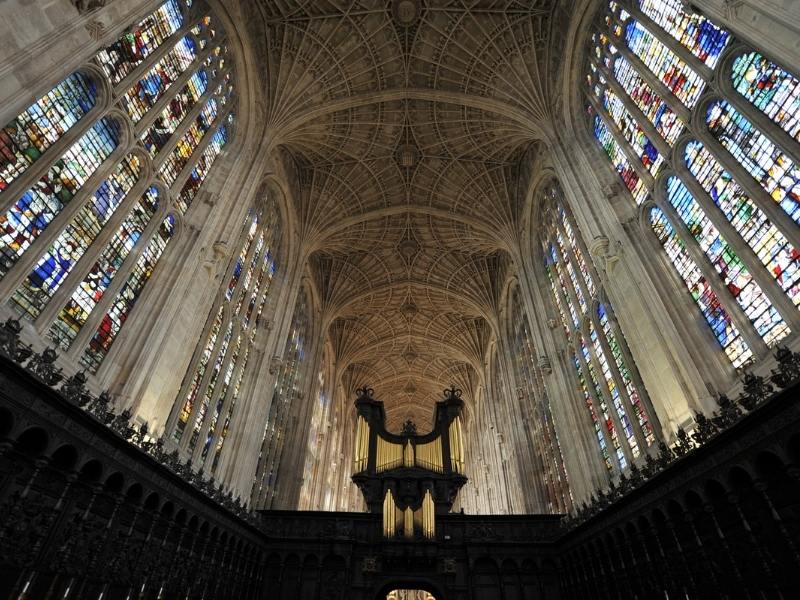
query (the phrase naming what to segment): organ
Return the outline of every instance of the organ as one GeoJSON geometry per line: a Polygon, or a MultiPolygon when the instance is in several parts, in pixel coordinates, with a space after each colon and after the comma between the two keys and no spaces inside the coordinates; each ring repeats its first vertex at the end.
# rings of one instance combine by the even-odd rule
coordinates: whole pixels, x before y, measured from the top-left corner
{"type": "Polygon", "coordinates": [[[436,515],[449,513],[458,492],[466,482],[462,421],[463,403],[460,390],[453,387],[444,391],[444,399],[436,403],[432,430],[425,434],[418,434],[414,422],[406,421],[400,434],[388,432],[385,426],[385,411],[382,403],[374,398],[372,389],[365,387],[358,390],[355,405],[357,414],[352,478],[363,494],[370,512],[382,514],[383,533],[386,538],[403,537],[408,538],[421,537],[434,539],[436,515]]]}

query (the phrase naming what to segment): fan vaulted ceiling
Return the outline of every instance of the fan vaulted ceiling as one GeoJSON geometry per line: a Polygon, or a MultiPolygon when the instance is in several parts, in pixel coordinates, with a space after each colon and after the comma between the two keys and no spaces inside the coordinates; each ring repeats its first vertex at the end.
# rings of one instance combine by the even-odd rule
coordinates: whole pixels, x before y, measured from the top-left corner
{"type": "Polygon", "coordinates": [[[388,427],[396,429],[409,417],[427,431],[435,401],[452,382],[471,400],[480,385],[486,354],[497,327],[498,303],[511,266],[510,249],[515,246],[526,181],[520,181],[521,161],[534,140],[543,139],[554,110],[559,51],[566,30],[564,13],[556,0],[359,0],[265,0],[251,5],[250,26],[259,43],[268,133],[292,163],[298,180],[294,201],[301,237],[307,248],[312,279],[322,303],[321,312],[346,392],[367,383],[386,404],[388,427]]]}

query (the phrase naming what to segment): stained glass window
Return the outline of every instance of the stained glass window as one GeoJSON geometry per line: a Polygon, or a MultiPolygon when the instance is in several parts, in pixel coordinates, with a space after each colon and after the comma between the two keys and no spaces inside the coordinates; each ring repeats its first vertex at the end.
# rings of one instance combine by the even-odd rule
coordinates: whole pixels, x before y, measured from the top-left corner
{"type": "Polygon", "coordinates": [[[34,163],[85,115],[91,111],[97,100],[97,91],[95,82],[83,73],[78,72],[72,74],[0,130],[0,192],[2,192],[34,163]]]}
{"type": "MultiPolygon", "coordinates": [[[[707,122],[709,129],[716,138],[751,175],[796,223],[800,224],[800,169],[788,155],[779,148],[765,135],[757,129],[741,114],[726,101],[721,100],[711,104],[707,111],[707,122]]],[[[726,173],[726,179],[732,180],[731,176],[726,173]]]]}
{"type": "Polygon", "coordinates": [[[589,54],[588,93],[597,97],[600,114],[592,116],[591,128],[638,204],[654,200],[660,209],[647,211],[652,228],[729,358],[738,368],[753,358],[739,331],[732,324],[731,313],[742,328],[747,320],[753,325],[743,335],[751,341],[756,334],[771,346],[789,334],[786,303],[775,301],[776,286],[765,284],[764,269],[796,306],[800,307],[800,257],[788,230],[800,222],[800,173],[785,138],[776,143],[777,129],[758,115],[759,111],[800,142],[800,80],[755,51],[745,51],[732,59],[729,75],[734,89],[751,104],[716,98],[685,124],[676,116],[684,107],[698,113],[697,99],[706,88],[705,69],[695,70],[680,57],[674,39],[712,70],[721,69],[720,56],[732,40],[730,33],[690,10],[679,0],[636,0],[641,12],[627,13],[614,2],[609,3],[605,28],[592,33],[593,51],[589,54]],[[641,122],[642,114],[671,146],[686,129],[696,138],[687,142],[680,165],[669,165],[670,158],[656,154],[641,122]],[[666,179],[663,190],[650,190],[650,178],[645,185],[633,168],[637,156],[653,175],[666,167],[674,174],[666,179]],[[705,261],[698,267],[684,243],[691,244],[706,255],[715,275],[710,283],[703,277],[705,261]],[[697,142],[706,133],[695,131],[703,122],[720,145],[697,142]],[[653,75],[674,93],[665,98],[652,88],[653,75]],[[718,299],[710,286],[718,281],[728,290],[718,299]],[[674,208],[680,231],[665,212],[670,204],[674,208]],[[774,203],[795,223],[775,215],[774,203]],[[623,91],[641,112],[631,110],[623,91]],[[698,199],[690,192],[701,188],[705,193],[698,199]]]}
{"type": "Polygon", "coordinates": [[[789,333],[788,328],[778,312],[764,293],[740,258],[707,217],[680,179],[676,177],[670,177],[667,184],[668,199],[684,223],[688,231],[711,262],[722,281],[755,327],[758,333],[768,344],[772,344],[789,333]]]}
{"type": "Polygon", "coordinates": [[[731,76],[734,89],[796,140],[800,142],[800,79],[782,69],[757,52],[749,52],[738,57],[733,63],[731,76]]]}
{"type": "Polygon", "coordinates": [[[116,170],[101,184],[96,192],[62,231],[12,298],[20,306],[33,318],[37,317],[46,304],[59,288],[64,279],[83,255],[133,187],[138,180],[140,169],[140,161],[136,155],[130,155],[117,165],[116,170]]]}
{"type": "Polygon", "coordinates": [[[621,148],[610,132],[607,126],[600,116],[594,116],[594,133],[611,160],[621,179],[637,201],[637,203],[641,203],[647,198],[648,194],[647,188],[641,180],[637,172],[631,165],[621,148]]]}
{"type": "Polygon", "coordinates": [[[677,235],[661,209],[655,207],[650,210],[650,221],[654,231],[679,275],[697,304],[720,344],[734,365],[738,367],[747,363],[752,357],[752,353],[726,310],[696,264],[689,255],[682,241],[677,235]]]}
{"type": "Polygon", "coordinates": [[[554,183],[545,188],[541,202],[545,215],[545,228],[547,239],[544,246],[545,262],[555,304],[560,314],[568,340],[580,351],[575,363],[578,378],[591,420],[598,435],[599,449],[607,466],[612,469],[616,463],[624,468],[627,463],[627,452],[634,458],[642,453],[642,442],[647,446],[656,442],[643,399],[643,388],[636,380],[631,362],[626,357],[625,342],[612,323],[610,305],[597,299],[601,292],[581,239],[568,211],[562,202],[562,194],[558,185],[554,183]],[[614,458],[609,454],[608,443],[609,439],[614,449],[614,458]]]}
{"type": "Polygon", "coordinates": [[[155,104],[167,91],[179,77],[193,62],[196,56],[196,43],[188,36],[181,39],[170,52],[156,63],[141,79],[124,94],[121,101],[128,114],[134,123],[138,122],[155,104]]]}
{"type": "Polygon", "coordinates": [[[635,20],[630,22],[625,29],[625,40],[630,49],[666,86],[685,105],[690,108],[694,106],[705,87],[705,82],[696,72],[687,65],[646,28],[635,20]]]}
{"type": "Polygon", "coordinates": [[[119,140],[120,128],[117,122],[108,118],[102,118],[55,162],[33,187],[28,190],[0,219],[2,230],[0,237],[0,277],[4,276],[20,257],[82,188],[86,182],[115,149],[119,140]]]}
{"type": "Polygon", "coordinates": [[[187,131],[177,143],[162,165],[159,171],[164,181],[170,186],[179,175],[181,171],[188,163],[194,151],[200,143],[203,137],[211,128],[217,116],[217,102],[212,97],[206,104],[187,131]]]}
{"type": "Polygon", "coordinates": [[[219,154],[228,141],[228,134],[227,125],[222,125],[214,135],[211,142],[203,152],[178,195],[178,206],[182,213],[186,212],[194,199],[211,167],[219,154]]]}
{"type": "Polygon", "coordinates": [[[114,86],[119,83],[136,67],[144,62],[149,55],[182,26],[183,20],[177,0],[169,0],[154,12],[130,29],[118,40],[97,54],[97,60],[114,86]]]}
{"type": "Polygon", "coordinates": [[[549,399],[542,375],[537,366],[537,356],[531,338],[527,317],[524,313],[518,290],[515,290],[512,303],[512,310],[510,340],[512,354],[515,358],[513,365],[517,386],[524,395],[524,401],[532,416],[526,424],[530,432],[530,438],[542,460],[541,474],[545,483],[549,511],[556,513],[569,511],[571,504],[570,491],[560,445],[552,416],[549,399]]]}
{"type": "Polygon", "coordinates": [[[116,274],[121,268],[125,260],[136,245],[158,207],[159,198],[157,189],[151,186],[136,204],[99,255],[80,284],[76,288],[71,297],[59,313],[57,319],[50,328],[49,335],[61,348],[68,349],[96,306],[102,299],[116,274]]]}
{"type": "Polygon", "coordinates": [[[640,9],[658,25],[687,48],[698,58],[712,68],[716,66],[720,55],[726,46],[730,36],[728,32],[716,26],[703,16],[697,14],[684,12],[681,0],[639,0],[640,9]]]}
{"type": "Polygon", "coordinates": [[[91,371],[96,372],[138,299],[174,233],[175,218],[170,214],[161,224],[157,234],[150,241],[137,262],[127,280],[101,321],[81,359],[81,363],[91,371]]]}

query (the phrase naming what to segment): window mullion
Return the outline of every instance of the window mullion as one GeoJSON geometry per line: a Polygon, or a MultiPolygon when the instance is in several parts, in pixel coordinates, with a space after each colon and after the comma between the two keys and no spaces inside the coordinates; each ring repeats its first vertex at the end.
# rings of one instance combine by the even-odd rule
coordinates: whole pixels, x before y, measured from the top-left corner
{"type": "MultiPolygon", "coordinates": [[[[47,330],[61,309],[71,296],[76,288],[84,279],[99,256],[104,250],[130,212],[141,200],[142,195],[148,190],[151,185],[146,170],[143,177],[131,190],[123,201],[116,209],[111,217],[102,228],[97,236],[61,283],[59,288],[35,320],[35,324],[38,331],[43,332],[47,330]]],[[[3,288],[0,283],[0,295],[4,295],[3,288]]],[[[26,271],[25,276],[30,272],[26,271]]]]}
{"type": "MultiPolygon", "coordinates": [[[[72,342],[68,351],[67,355],[77,360],[83,350],[90,340],[117,294],[126,282],[130,274],[144,251],[149,245],[152,239],[159,234],[159,227],[168,214],[164,207],[160,206],[158,211],[151,218],[137,243],[125,259],[121,266],[115,274],[112,281],[103,294],[101,299],[92,310],[89,316],[72,342]]],[[[43,332],[53,323],[37,322],[37,326],[42,327],[43,332]]],[[[63,304],[59,309],[63,308],[63,304]]]]}
{"type": "Polygon", "coordinates": [[[217,117],[217,125],[205,133],[203,138],[193,152],[192,157],[187,163],[175,179],[170,189],[174,197],[178,197],[189,176],[221,127],[225,126],[228,117],[233,111],[233,104],[231,101],[225,111],[219,111],[217,117]]]}
{"type": "Polygon", "coordinates": [[[598,116],[602,119],[614,139],[627,158],[629,163],[633,168],[646,188],[651,191],[654,186],[654,179],[652,175],[642,163],[641,158],[632,150],[628,141],[620,131],[616,123],[597,100],[591,93],[585,93],[598,116]]]}
{"type": "MultiPolygon", "coordinates": [[[[698,133],[698,137],[723,168],[731,174],[736,182],[743,188],[747,195],[780,231],[795,248],[800,248],[800,229],[797,224],[780,206],[739,162],[719,142],[705,125],[698,133]]],[[[682,161],[680,167],[685,170],[685,162],[682,161]]]]}
{"type": "MultiPolygon", "coordinates": [[[[2,279],[0,285],[0,297],[8,297],[22,282],[37,264],[42,256],[76,215],[97,191],[102,183],[113,173],[119,164],[134,148],[123,123],[122,119],[110,116],[120,124],[122,132],[120,142],[114,150],[98,167],[74,195],[53,218],[12,266],[2,279]]],[[[149,167],[145,162],[140,173],[149,167]]],[[[19,201],[19,196],[14,201],[19,201]]]]}
{"type": "Polygon", "coordinates": [[[673,230],[678,237],[707,282],[728,313],[755,357],[760,358],[766,356],[769,350],[765,342],[756,331],[754,326],[728,288],[721,282],[718,274],[712,265],[708,257],[699,246],[694,238],[687,233],[685,224],[669,202],[664,201],[657,204],[669,222],[673,230]]]}
{"type": "Polygon", "coordinates": [[[202,23],[202,17],[198,17],[187,22],[180,28],[167,38],[163,40],[159,46],[141,63],[132,70],[117,84],[112,87],[115,100],[116,100],[139,81],[149,70],[157,62],[173,49],[178,41],[188,35],[192,35],[191,30],[196,26],[202,23]]]}
{"type": "MultiPolygon", "coordinates": [[[[168,91],[180,91],[194,74],[201,68],[207,59],[214,51],[216,47],[209,46],[196,56],[192,63],[188,65],[178,78],[173,81],[169,86],[169,90],[164,93],[147,111],[138,122],[134,124],[134,130],[137,141],[143,133],[152,125],[155,120],[174,98],[176,95],[168,91]]],[[[126,111],[121,101],[118,105],[122,111],[126,111]]]]}
{"type": "Polygon", "coordinates": [[[10,183],[0,194],[0,213],[4,214],[12,208],[23,195],[37,183],[66,152],[104,117],[108,115],[113,106],[110,95],[106,91],[110,84],[105,76],[97,73],[98,69],[92,65],[90,72],[87,67],[77,68],[76,72],[86,73],[89,78],[96,86],[96,96],[95,105],[55,142],[44,150],[40,156],[19,176],[10,183]]]}
{"type": "MultiPolygon", "coordinates": [[[[691,114],[689,110],[661,80],[643,63],[641,59],[628,48],[624,39],[616,39],[615,47],[620,54],[626,58],[626,59],[634,69],[650,87],[656,93],[662,98],[683,123],[689,123],[691,119],[691,114]]],[[[603,49],[606,53],[611,54],[607,47],[603,49]]]]}
{"type": "Polygon", "coordinates": [[[723,211],[711,198],[688,170],[685,164],[681,163],[676,170],[681,180],[690,192],[706,216],[719,231],[721,235],[735,251],[747,268],[753,278],[793,331],[800,331],[800,312],[774,278],[767,272],[767,268],[757,256],[754,251],[728,219],[723,211]]]}
{"type": "MultiPolygon", "coordinates": [[[[613,406],[609,406],[605,398],[598,398],[598,391],[602,392],[599,385],[596,381],[592,371],[590,371],[584,354],[582,350],[583,347],[590,348],[586,345],[582,331],[576,330],[573,335],[576,343],[574,355],[577,359],[586,386],[583,390],[580,381],[576,382],[581,395],[586,391],[592,402],[592,406],[605,442],[608,455],[612,463],[612,468],[619,472],[622,468],[614,441],[607,424],[606,415],[615,412],[613,406]],[[606,411],[602,408],[601,404],[606,404],[606,411]]],[[[622,448],[623,444],[620,439],[619,429],[617,429],[617,442],[622,448]]],[[[595,424],[591,423],[593,430],[595,424]]],[[[594,434],[596,438],[596,430],[594,434]]]]}
{"type": "Polygon", "coordinates": [[[621,0],[626,5],[626,10],[659,41],[670,50],[707,82],[712,80],[714,71],[676,39],[662,28],[659,24],[655,23],[650,17],[641,11],[636,1],[621,0]]]}
{"type": "MultiPolygon", "coordinates": [[[[628,94],[619,83],[614,75],[602,64],[595,63],[596,67],[604,76],[606,80],[606,86],[609,86],[620,100],[639,126],[643,129],[649,139],[657,149],[660,154],[666,159],[670,156],[671,148],[658,131],[654,127],[649,119],[644,115],[639,107],[633,102],[628,94]]],[[[641,159],[637,158],[640,163],[641,159]]]]}
{"type": "MultiPolygon", "coordinates": [[[[163,148],[157,153],[153,159],[153,172],[158,173],[160,168],[170,155],[177,141],[181,140],[191,126],[195,121],[210,99],[214,98],[219,103],[220,97],[216,95],[215,89],[224,81],[225,76],[231,72],[231,69],[225,69],[209,84],[206,91],[195,103],[169,138],[163,148]]],[[[146,129],[139,133],[139,139],[145,134],[146,129]]]]}
{"type": "MultiPolygon", "coordinates": [[[[594,373],[596,377],[595,383],[603,396],[607,409],[608,414],[610,415],[617,433],[617,439],[629,466],[634,460],[633,452],[625,429],[621,420],[618,410],[608,386],[596,349],[587,331],[582,331],[581,334],[588,350],[594,373]]],[[[600,337],[595,329],[595,334],[600,337]]]]}
{"type": "Polygon", "coordinates": [[[609,343],[606,337],[595,308],[593,306],[591,311],[590,318],[608,365],[610,371],[614,380],[621,398],[623,407],[627,415],[633,431],[640,453],[645,453],[649,445],[644,436],[641,424],[639,421],[625,382],[620,372],[609,343]]]}

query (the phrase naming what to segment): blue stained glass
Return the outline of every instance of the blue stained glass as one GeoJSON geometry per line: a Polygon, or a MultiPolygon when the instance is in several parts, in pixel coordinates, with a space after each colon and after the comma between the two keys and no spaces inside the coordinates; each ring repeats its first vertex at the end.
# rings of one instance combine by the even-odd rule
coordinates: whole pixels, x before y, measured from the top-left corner
{"type": "Polygon", "coordinates": [[[710,105],[707,111],[707,122],[709,129],[719,141],[747,170],[764,189],[796,223],[800,224],[800,170],[793,160],[755,127],[728,102],[720,100],[710,105]]]}
{"type": "Polygon", "coordinates": [[[756,52],[750,52],[738,57],[733,63],[731,77],[733,87],[751,103],[796,140],[800,142],[800,80],[756,52]]]}
{"type": "Polygon", "coordinates": [[[11,298],[33,318],[38,317],[42,310],[60,287],[64,279],[87,250],[138,180],[140,169],[140,163],[137,155],[129,155],[117,165],[116,169],[99,187],[95,193],[64,229],[11,298]]]}
{"type": "Polygon", "coordinates": [[[682,103],[691,108],[695,105],[705,86],[705,81],[661,42],[649,31],[639,23],[632,20],[626,27],[625,36],[627,44],[631,51],[639,57],[642,61],[672,92],[682,103]]]}
{"type": "Polygon", "coordinates": [[[178,206],[182,213],[185,213],[188,209],[220,152],[227,142],[228,138],[228,133],[226,125],[222,125],[214,135],[209,146],[205,149],[180,192],[178,196],[178,206]]]}
{"type": "Polygon", "coordinates": [[[662,211],[655,207],[650,210],[650,220],[653,230],[675,268],[676,272],[684,282],[687,288],[713,332],[717,340],[735,367],[740,367],[752,360],[752,353],[728,313],[687,251],[683,243],[662,211]]]}
{"type": "Polygon", "coordinates": [[[622,101],[613,91],[606,89],[603,93],[603,106],[616,124],[634,152],[639,157],[642,164],[656,177],[663,163],[663,158],[634,118],[625,107],[622,101]]]}
{"type": "Polygon", "coordinates": [[[800,305],[800,255],[757,205],[751,200],[730,174],[726,172],[706,148],[699,141],[691,141],[686,146],[685,159],[690,171],[724,213],[750,247],[796,305],[800,305]]]}
{"type": "Polygon", "coordinates": [[[13,205],[5,215],[0,215],[0,277],[4,276],[31,245],[81,189],[102,163],[115,149],[119,140],[120,131],[118,123],[112,119],[102,118],[53,164],[44,176],[13,205]]]}
{"type": "Polygon", "coordinates": [[[698,14],[684,11],[681,0],[639,0],[639,6],[643,12],[708,66],[713,69],[716,65],[720,55],[731,37],[727,31],[716,26],[704,17],[698,14]]]}
{"type": "Polygon", "coordinates": [[[119,83],[149,56],[170,36],[182,26],[183,19],[176,0],[169,0],[133,27],[115,42],[97,54],[97,59],[106,74],[114,85],[119,83]]]}
{"type": "Polygon", "coordinates": [[[29,107],[0,130],[0,193],[37,161],[45,151],[55,143],[95,106],[97,98],[96,86],[93,80],[81,73],[73,73],[57,85],[43,97],[29,107]]]}
{"type": "Polygon", "coordinates": [[[753,324],[758,333],[768,345],[773,345],[790,333],[788,327],[742,261],[708,218],[679,178],[672,176],[667,181],[667,197],[684,223],[687,229],[711,262],[727,288],[753,324]]]}

